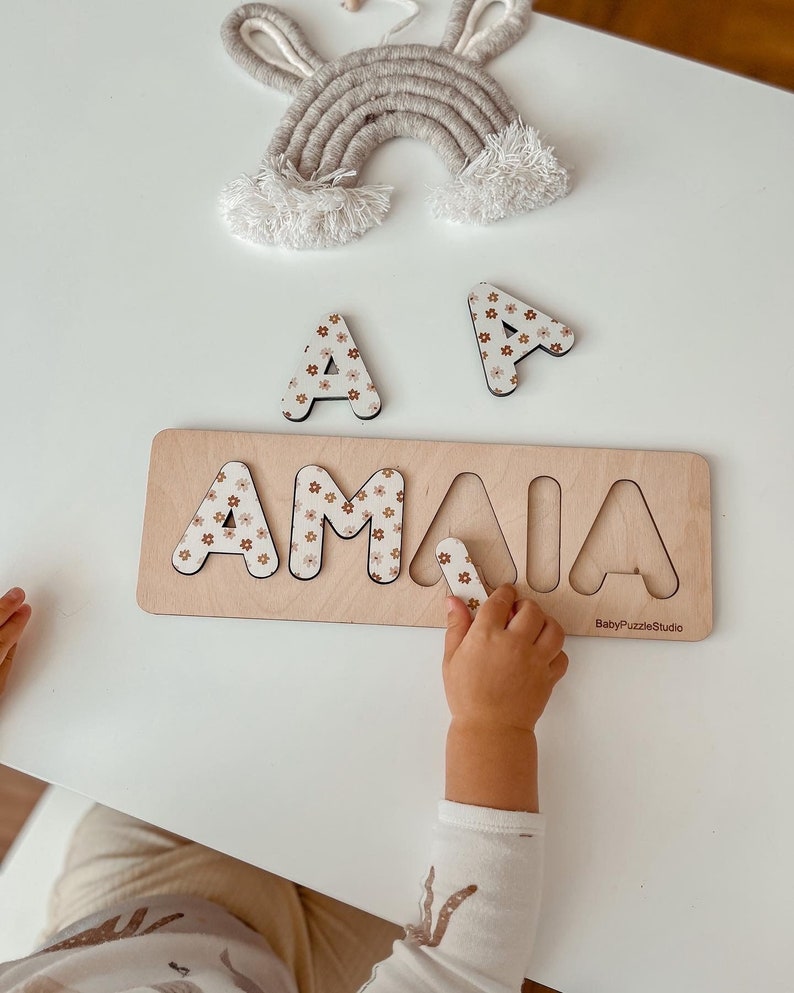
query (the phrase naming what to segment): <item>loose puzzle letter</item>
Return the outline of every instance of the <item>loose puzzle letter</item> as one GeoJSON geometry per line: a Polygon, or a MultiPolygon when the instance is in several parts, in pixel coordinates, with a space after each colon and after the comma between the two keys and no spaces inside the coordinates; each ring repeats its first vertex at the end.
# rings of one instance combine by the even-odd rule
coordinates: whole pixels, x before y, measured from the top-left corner
{"type": "Polygon", "coordinates": [[[310,580],[321,570],[325,524],[326,520],[339,536],[346,539],[353,537],[370,525],[368,552],[368,573],[373,582],[386,585],[397,579],[400,569],[404,489],[404,479],[397,470],[386,468],[376,471],[352,497],[346,498],[329,473],[321,466],[309,465],[298,470],[295,483],[291,538],[290,571],[297,579],[310,580]]]}
{"type": "Polygon", "coordinates": [[[267,578],[277,571],[279,563],[277,552],[248,466],[241,462],[227,462],[222,466],[172,555],[172,564],[177,571],[188,576],[199,572],[211,554],[242,554],[249,574],[256,578],[267,578]]]}
{"type": "Polygon", "coordinates": [[[308,417],[316,399],[339,399],[348,400],[355,415],[361,419],[372,419],[380,412],[381,404],[379,395],[344,319],[339,314],[333,313],[323,317],[305,348],[303,358],[287,387],[287,391],[282,400],[282,413],[288,420],[301,421],[308,417]]]}
{"type": "Polygon", "coordinates": [[[452,594],[463,600],[473,617],[488,597],[488,595],[465,545],[462,541],[454,537],[448,537],[439,542],[436,548],[436,555],[443,574],[452,594]]]}
{"type": "Polygon", "coordinates": [[[515,365],[538,347],[556,357],[569,351],[575,342],[574,334],[568,327],[487,282],[481,282],[474,287],[467,299],[488,387],[492,394],[502,397],[511,394],[519,383],[515,365]]]}

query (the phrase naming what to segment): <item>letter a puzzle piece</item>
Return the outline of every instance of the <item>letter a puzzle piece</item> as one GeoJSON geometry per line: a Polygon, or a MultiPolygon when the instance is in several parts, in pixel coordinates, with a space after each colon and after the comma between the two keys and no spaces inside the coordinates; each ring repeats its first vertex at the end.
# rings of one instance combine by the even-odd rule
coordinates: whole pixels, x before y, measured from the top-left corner
{"type": "Polygon", "coordinates": [[[175,569],[184,575],[195,575],[203,566],[210,554],[217,553],[242,555],[249,574],[255,578],[267,578],[277,571],[279,564],[278,555],[248,466],[241,462],[227,462],[222,466],[172,554],[172,563],[175,569]]]}
{"type": "Polygon", "coordinates": [[[539,347],[555,357],[564,354],[573,346],[575,339],[570,328],[487,282],[481,282],[474,287],[467,298],[488,388],[495,396],[506,396],[514,391],[518,383],[516,364],[539,347]]]}
{"type": "Polygon", "coordinates": [[[358,348],[342,316],[333,312],[323,317],[305,348],[302,360],[288,384],[286,393],[282,400],[282,413],[288,420],[301,421],[308,417],[316,399],[340,399],[349,401],[354,414],[362,420],[375,418],[381,409],[381,401],[376,388],[367,370],[358,348]]]}
{"type": "Polygon", "coordinates": [[[436,545],[436,556],[443,574],[452,594],[463,600],[473,617],[488,595],[464,543],[455,537],[447,537],[436,545]]]}

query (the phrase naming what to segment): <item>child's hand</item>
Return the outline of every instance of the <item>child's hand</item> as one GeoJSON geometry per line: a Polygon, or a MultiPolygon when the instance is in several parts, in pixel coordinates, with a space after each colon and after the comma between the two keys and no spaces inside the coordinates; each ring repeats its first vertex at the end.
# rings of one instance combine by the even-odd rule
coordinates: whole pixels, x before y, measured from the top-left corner
{"type": "Polygon", "coordinates": [[[565,635],[560,625],[531,600],[518,598],[514,586],[505,584],[494,591],[472,622],[468,610],[458,598],[449,598],[449,611],[443,668],[444,685],[452,717],[485,725],[533,731],[550,697],[554,685],[565,673],[568,661],[562,650],[565,635]]]}
{"type": "Polygon", "coordinates": [[[24,591],[18,588],[12,588],[0,600],[0,694],[4,689],[18,641],[31,615],[31,609],[29,604],[24,603],[25,595],[24,591]]]}
{"type": "Polygon", "coordinates": [[[472,622],[466,606],[458,598],[450,598],[443,670],[445,690],[452,717],[447,740],[447,761],[446,798],[457,802],[513,810],[537,811],[537,748],[534,730],[556,683],[566,673],[568,657],[561,651],[565,635],[559,624],[543,612],[533,600],[518,599],[515,587],[505,584],[494,591],[472,622]]]}

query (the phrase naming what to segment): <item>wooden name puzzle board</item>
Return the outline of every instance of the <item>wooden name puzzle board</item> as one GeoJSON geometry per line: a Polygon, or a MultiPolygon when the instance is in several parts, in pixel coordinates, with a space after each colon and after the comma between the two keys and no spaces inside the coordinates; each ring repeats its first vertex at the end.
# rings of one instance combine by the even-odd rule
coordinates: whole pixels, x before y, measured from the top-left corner
{"type": "Polygon", "coordinates": [[[554,615],[570,634],[696,641],[707,636],[712,626],[710,487],[708,464],[698,454],[175,430],[165,430],[154,438],[149,474],[138,589],[139,606],[152,613],[347,622],[444,627],[447,589],[435,549],[448,535],[461,539],[488,589],[508,580],[554,615]]]}

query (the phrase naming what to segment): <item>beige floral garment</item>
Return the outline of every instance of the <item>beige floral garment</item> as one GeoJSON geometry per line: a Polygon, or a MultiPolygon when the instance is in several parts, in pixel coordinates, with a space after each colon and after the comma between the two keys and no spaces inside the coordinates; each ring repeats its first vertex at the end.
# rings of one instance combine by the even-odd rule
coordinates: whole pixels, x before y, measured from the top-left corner
{"type": "MultiPolygon", "coordinates": [[[[404,939],[395,941],[392,954],[377,965],[362,989],[370,993],[506,993],[520,990],[527,969],[539,908],[544,820],[541,815],[494,810],[441,801],[431,854],[432,866],[425,883],[418,924],[408,925],[404,939]]],[[[217,905],[194,897],[161,896],[132,900],[78,922],[55,936],[33,955],[0,966],[0,993],[118,993],[129,990],[150,990],[165,993],[300,993],[292,975],[261,937],[217,905]]],[[[319,976],[313,993],[356,993],[325,984],[319,976]]]]}

